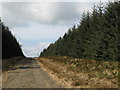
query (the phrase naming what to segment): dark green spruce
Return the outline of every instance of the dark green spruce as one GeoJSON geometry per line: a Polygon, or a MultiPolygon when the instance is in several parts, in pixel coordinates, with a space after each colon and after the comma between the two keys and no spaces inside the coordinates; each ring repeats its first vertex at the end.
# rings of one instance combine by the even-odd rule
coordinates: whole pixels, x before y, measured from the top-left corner
{"type": "Polygon", "coordinates": [[[50,46],[46,49],[44,49],[40,56],[69,56],[73,57],[89,59],[102,60],[120,60],[120,1],[118,2],[111,2],[106,6],[108,7],[102,7],[102,6],[101,2],[99,5],[94,7],[92,12],[83,13],[82,20],[81,18],[80,23],[78,26],[74,26],[70,29],[69,29],[67,33],[65,33],[63,37],[61,37],[54,43],[50,44],[50,46]]]}
{"type": "Polygon", "coordinates": [[[22,52],[21,48],[15,37],[13,36],[8,27],[4,25],[2,21],[0,19],[0,27],[3,27],[1,28],[2,30],[2,58],[4,59],[5,58],[9,58],[19,56],[24,56],[22,52]]]}

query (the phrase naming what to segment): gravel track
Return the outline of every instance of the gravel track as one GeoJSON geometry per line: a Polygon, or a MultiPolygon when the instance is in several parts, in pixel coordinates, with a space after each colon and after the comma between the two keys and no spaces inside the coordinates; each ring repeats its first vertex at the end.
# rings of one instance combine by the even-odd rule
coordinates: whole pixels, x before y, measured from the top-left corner
{"type": "Polygon", "coordinates": [[[50,77],[48,73],[41,69],[39,65],[35,59],[24,59],[26,60],[22,60],[19,62],[17,64],[12,70],[8,71],[7,72],[3,74],[2,79],[2,88],[62,88],[62,86],[60,85],[50,77]]]}

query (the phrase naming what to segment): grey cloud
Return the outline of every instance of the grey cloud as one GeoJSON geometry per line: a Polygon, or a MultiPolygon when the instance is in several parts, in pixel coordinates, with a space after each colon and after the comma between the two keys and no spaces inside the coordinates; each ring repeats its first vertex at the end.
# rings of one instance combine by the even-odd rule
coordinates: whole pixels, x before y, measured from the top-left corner
{"type": "Polygon", "coordinates": [[[31,17],[28,15],[27,16],[27,11],[26,11],[28,7],[27,7],[25,3],[21,3],[9,2],[10,3],[7,2],[5,3],[3,3],[2,6],[2,15],[3,21],[11,27],[20,26],[26,26],[30,20],[29,18],[31,17]]]}
{"type": "Polygon", "coordinates": [[[66,2],[62,3],[42,3],[18,2],[5,2],[7,3],[2,3],[2,18],[5,24],[11,28],[12,28],[11,31],[16,37],[23,45],[22,49],[25,55],[28,56],[38,56],[38,53],[44,48],[49,45],[49,43],[55,41],[59,36],[63,36],[66,31],[67,33],[68,28],[70,28],[74,23],[75,25],[76,19],[78,22],[80,18],[83,11],[84,10],[90,10],[92,5],[91,4],[83,3],[77,3],[79,2],[73,3],[74,2],[70,3],[66,2]],[[29,45],[28,41],[30,41],[30,43],[34,44],[33,46],[29,45]],[[36,45],[33,43],[35,42],[41,42],[36,45]],[[44,40],[46,43],[43,42],[44,40]],[[48,41],[48,44],[47,42],[48,41]]]}
{"type": "Polygon", "coordinates": [[[44,49],[42,48],[47,48],[51,42],[40,42],[35,45],[31,46],[23,46],[22,49],[24,54],[28,57],[36,57],[34,56],[38,57],[40,54],[40,52],[44,49]],[[31,53],[31,51],[32,51],[32,52],[31,53]]]}
{"type": "Polygon", "coordinates": [[[76,20],[80,19],[82,13],[80,12],[78,12],[78,10],[82,4],[83,3],[75,3],[71,2],[73,3],[68,2],[60,3],[62,2],[58,3],[35,3],[21,2],[17,3],[19,2],[14,3],[16,2],[7,2],[2,4],[2,14],[3,18],[2,16],[4,22],[8,24],[7,25],[11,27],[20,26],[26,26],[31,22],[36,22],[42,24],[70,24],[70,23],[75,21],[76,20]]]}

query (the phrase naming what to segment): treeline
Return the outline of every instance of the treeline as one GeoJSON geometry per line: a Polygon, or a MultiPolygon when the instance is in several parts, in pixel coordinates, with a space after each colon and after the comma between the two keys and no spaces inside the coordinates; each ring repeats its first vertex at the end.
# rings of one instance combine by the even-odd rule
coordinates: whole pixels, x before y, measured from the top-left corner
{"type": "Polygon", "coordinates": [[[116,2],[111,2],[105,7],[103,7],[101,3],[97,6],[94,7],[92,12],[83,13],[83,15],[79,25],[77,26],[73,26],[73,28],[69,29],[67,33],[64,34],[64,36],[59,38],[55,43],[51,44],[50,45],[47,49],[44,49],[40,56],[70,56],[80,58],[90,59],[103,60],[120,60],[120,56],[119,58],[120,52],[120,1],[116,2]]]}
{"type": "Polygon", "coordinates": [[[20,46],[16,39],[12,34],[7,26],[5,26],[1,20],[0,18],[0,26],[2,30],[2,59],[14,57],[19,56],[25,56],[23,54],[20,46]]]}

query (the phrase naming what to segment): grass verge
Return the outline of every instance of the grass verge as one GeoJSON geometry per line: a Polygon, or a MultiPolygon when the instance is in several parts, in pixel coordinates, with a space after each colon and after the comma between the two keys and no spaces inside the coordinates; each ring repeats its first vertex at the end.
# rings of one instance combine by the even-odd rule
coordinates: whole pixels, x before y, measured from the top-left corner
{"type": "Polygon", "coordinates": [[[56,56],[52,57],[48,57],[44,58],[45,57],[37,58],[37,59],[47,71],[52,73],[57,80],[66,87],[77,88],[117,88],[119,87],[118,74],[119,74],[118,71],[120,70],[119,63],[118,61],[105,61],[87,60],[81,59],[69,57],[63,56],[59,56],[55,57],[56,56]]]}

